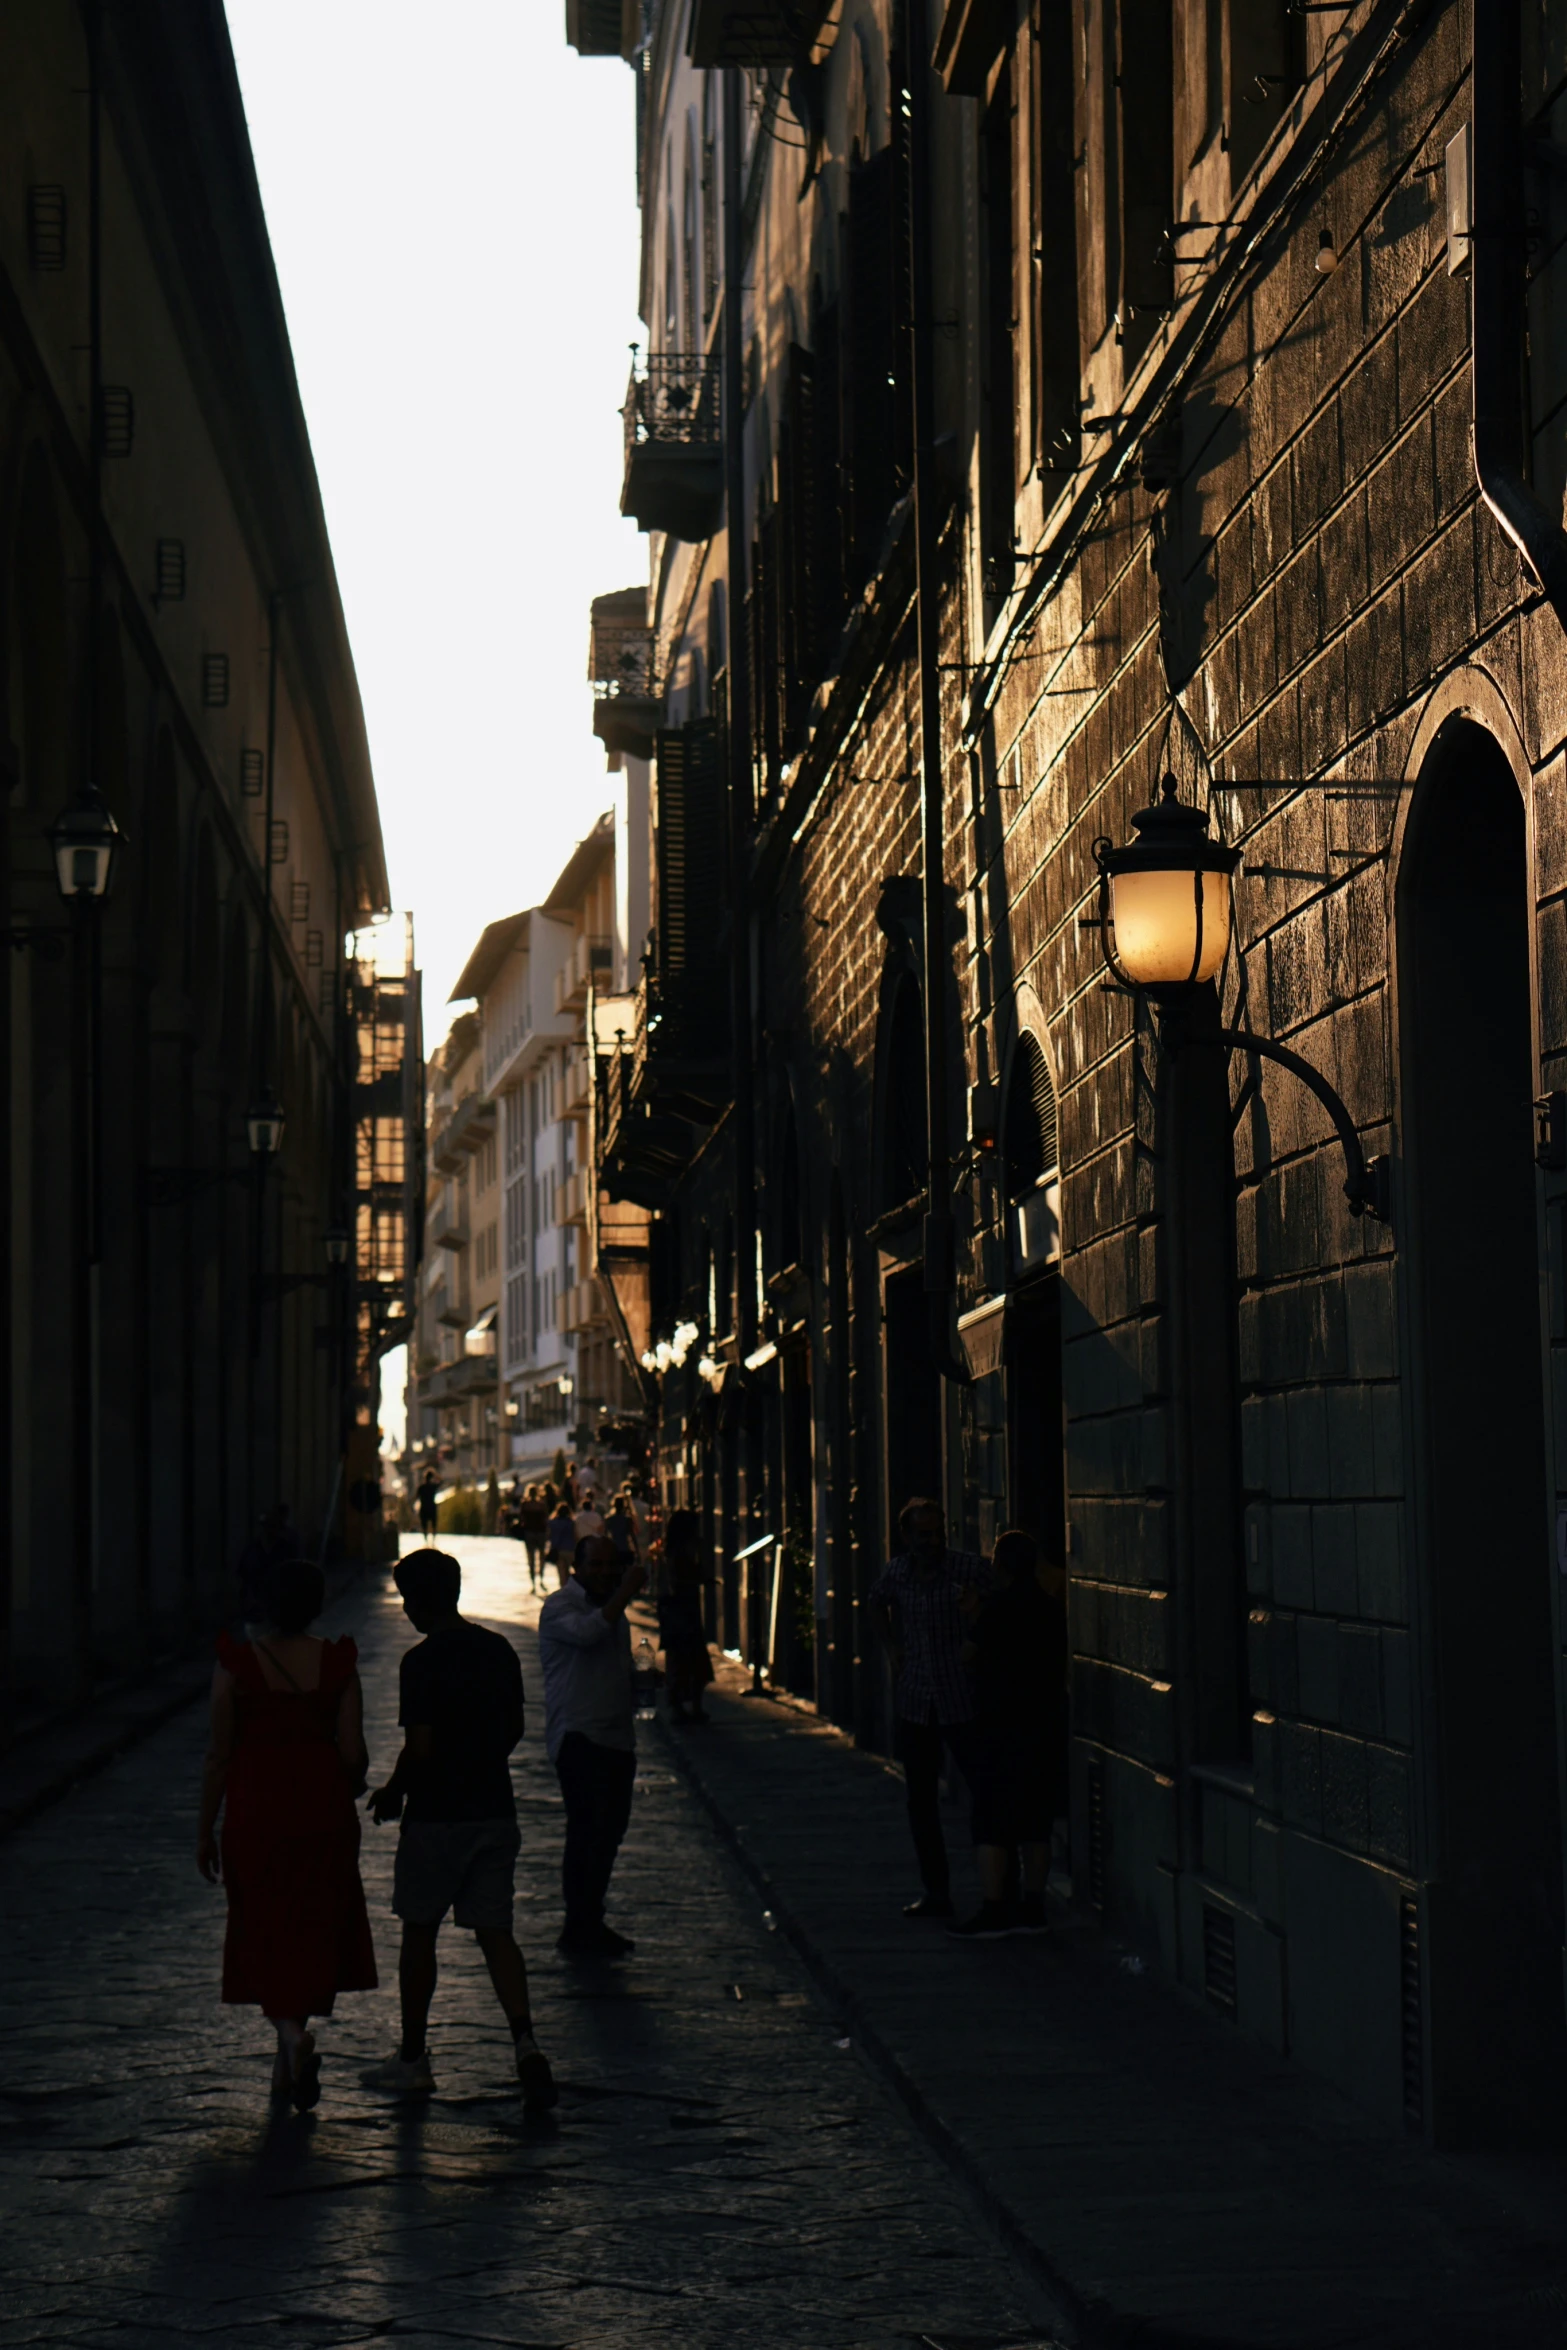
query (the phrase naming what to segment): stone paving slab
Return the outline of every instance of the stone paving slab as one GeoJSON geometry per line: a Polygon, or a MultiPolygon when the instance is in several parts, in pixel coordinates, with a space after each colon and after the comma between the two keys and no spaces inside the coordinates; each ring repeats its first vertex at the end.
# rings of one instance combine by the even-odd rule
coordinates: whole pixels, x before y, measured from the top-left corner
{"type": "MultiPolygon", "coordinates": [[[[218,2005],[223,1898],[198,1879],[191,1855],[204,1718],[188,1707],[0,1845],[0,2350],[166,2350],[178,2341],[313,2346],[500,2344],[523,2350],[761,2350],[1035,2350],[1055,2335],[1052,2307],[890,2099],[785,1939],[768,1931],[760,1905],[699,1797],[651,1739],[614,1901],[639,1950],[624,1969],[573,1970],[555,1957],[561,1805],[543,1752],[539,1673],[517,1545],[460,1541],[474,1613],[505,1627],[522,1654],[531,1719],[515,1764],[524,1830],[519,1917],[541,2035],[565,2087],[558,2116],[525,2123],[483,1965],[469,1940],[446,1934],[431,2037],[439,2093],[424,2105],[387,2103],[360,2087],[357,2072],[396,2040],[395,1927],[387,1911],[395,1831],[367,1828],[363,1858],[383,1988],[345,1998],[323,2031],[324,2097],[314,2116],[273,2115],[266,2096],[270,2036],[255,2014],[218,2005]]],[[[395,1752],[395,1662],[410,1637],[394,1597],[379,1580],[340,1602],[335,1623],[361,1639],[372,1762],[384,1771],[395,1752]]]]}
{"type": "MultiPolygon", "coordinates": [[[[1057,1901],[1050,1939],[962,1945],[936,1926],[906,1922],[900,1907],[916,1890],[898,1775],[797,1705],[748,1695],[745,1674],[726,1662],[710,1695],[710,1728],[661,1727],[666,1744],[727,1837],[775,1926],[797,1947],[836,2014],[1065,2311],[1084,2342],[1175,2350],[1459,2350],[1473,2344],[1517,2350],[1567,2341],[1567,2163],[1443,2158],[1382,2132],[1328,2088],[1174,1991],[1057,1901]]],[[[969,1859],[954,1871],[960,1907],[978,1899],[969,1859]]],[[[962,1855],[965,1823],[953,1808],[948,1842],[962,1855]]]]}

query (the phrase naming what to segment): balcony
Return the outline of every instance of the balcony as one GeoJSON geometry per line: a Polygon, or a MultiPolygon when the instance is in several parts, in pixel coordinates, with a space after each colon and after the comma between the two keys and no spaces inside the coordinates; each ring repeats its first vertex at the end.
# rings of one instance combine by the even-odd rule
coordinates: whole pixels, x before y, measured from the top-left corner
{"type": "Polygon", "coordinates": [[[605,1318],[597,1281],[590,1279],[575,1284],[563,1291],[557,1300],[557,1330],[563,1337],[578,1333],[594,1326],[605,1318]]]}
{"type": "Polygon", "coordinates": [[[624,409],[625,465],[621,510],[644,531],[657,530],[690,542],[704,541],[717,529],[722,510],[723,465],[718,357],[695,354],[654,354],[639,366],[635,356],[624,409]]]}
{"type": "Polygon", "coordinates": [[[558,1218],[561,1224],[571,1227],[582,1227],[586,1225],[591,1199],[591,1170],[580,1166],[569,1177],[562,1192],[558,1218]]]}
{"type": "Polygon", "coordinates": [[[660,981],[646,975],[631,1001],[633,1024],[629,1035],[622,1033],[599,1060],[599,1173],[608,1197],[656,1210],[667,1206],[703,1135],[721,1113],[731,1091],[727,998],[721,983],[694,975],[660,981]]]}
{"type": "Polygon", "coordinates": [[[431,1245],[442,1247],[455,1252],[467,1248],[470,1236],[466,1216],[459,1207],[444,1199],[433,1215],[427,1237],[431,1245]]]}
{"type": "Polygon", "coordinates": [[[560,1114],[565,1118],[581,1121],[588,1117],[591,1094],[591,1073],[589,1057],[585,1049],[575,1047],[567,1056],[560,1100],[560,1114]]]}
{"type": "Polygon", "coordinates": [[[689,47],[691,62],[699,68],[734,66],[793,66],[808,63],[826,14],[826,0],[693,0],[689,47]]]}
{"type": "Polygon", "coordinates": [[[588,676],[595,692],[593,730],[609,750],[643,758],[651,756],[656,731],[661,721],[662,700],[657,675],[656,636],[646,619],[647,591],[637,587],[592,600],[588,676]]]}
{"type": "Polygon", "coordinates": [[[566,39],[579,55],[633,57],[641,38],[641,14],[638,0],[566,0],[566,39]]]}
{"type": "Polygon", "coordinates": [[[586,1003],[590,978],[600,985],[607,984],[612,966],[612,943],[609,939],[581,934],[576,939],[566,963],[557,971],[555,979],[555,1007],[557,1014],[580,1010],[586,1003]]]}

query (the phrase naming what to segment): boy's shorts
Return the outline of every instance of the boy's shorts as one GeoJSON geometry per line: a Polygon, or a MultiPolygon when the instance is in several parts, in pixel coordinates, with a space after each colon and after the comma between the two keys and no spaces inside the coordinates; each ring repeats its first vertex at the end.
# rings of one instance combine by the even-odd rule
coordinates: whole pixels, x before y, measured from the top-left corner
{"type": "Polygon", "coordinates": [[[513,1875],[521,1835],[514,1819],[490,1819],[463,1821],[406,1821],[400,1833],[394,1870],[393,1913],[407,1922],[438,1925],[450,1909],[457,1927],[473,1930],[510,1931],[513,1919],[513,1875]]]}

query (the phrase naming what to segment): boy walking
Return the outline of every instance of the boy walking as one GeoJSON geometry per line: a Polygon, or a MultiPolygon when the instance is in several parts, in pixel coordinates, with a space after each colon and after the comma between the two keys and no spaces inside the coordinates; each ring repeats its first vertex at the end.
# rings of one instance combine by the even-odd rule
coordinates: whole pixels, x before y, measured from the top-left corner
{"type": "Polygon", "coordinates": [[[437,1937],[448,1910],[459,1928],[474,1931],[511,2032],[525,2112],[545,2112],[559,2101],[549,2064],[534,2040],[525,1963],[512,1931],[514,1865],[520,1842],[508,1760],[525,1726],[519,1659],[507,1640],[459,1614],[460,1566],[452,1557],[427,1548],[402,1558],[394,1572],[406,1615],[424,1638],[400,1662],[400,1719],[406,1741],[390,1779],[368,1799],[376,1822],[403,1819],[394,1875],[393,1909],[403,1922],[399,1975],[403,2034],[399,2050],[367,2077],[367,2084],[401,2093],[430,2093],[435,2085],[426,2045],[426,2026],[437,1979],[437,1937]]]}

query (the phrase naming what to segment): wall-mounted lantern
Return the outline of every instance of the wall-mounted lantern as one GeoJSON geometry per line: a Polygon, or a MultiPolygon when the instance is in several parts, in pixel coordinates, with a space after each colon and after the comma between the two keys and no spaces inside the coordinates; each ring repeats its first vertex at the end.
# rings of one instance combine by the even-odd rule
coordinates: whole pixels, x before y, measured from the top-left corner
{"type": "Polygon", "coordinates": [[[326,1229],[324,1236],[324,1245],[328,1263],[333,1266],[342,1266],[348,1262],[350,1239],[348,1231],[338,1224],[326,1229]]]}
{"type": "Polygon", "coordinates": [[[57,883],[61,896],[68,901],[86,898],[101,900],[109,894],[124,836],[100,793],[91,787],[65,808],[46,833],[55,860],[57,883]]]}
{"type": "Polygon", "coordinates": [[[281,1106],[269,1088],[251,1107],[245,1118],[250,1149],[255,1157],[264,1160],[276,1154],[280,1150],[284,1128],[284,1116],[281,1106]]]}
{"type": "MultiPolygon", "coordinates": [[[[1106,967],[1123,987],[1150,995],[1166,1014],[1175,1013],[1181,1041],[1186,1041],[1181,1011],[1195,988],[1217,977],[1228,950],[1232,920],[1232,882],[1241,854],[1210,836],[1207,812],[1179,800],[1177,778],[1165,775],[1159,802],[1133,816],[1136,839],[1120,848],[1104,837],[1093,844],[1101,882],[1097,920],[1106,967]]],[[[1249,1031],[1220,1028],[1211,1037],[1225,1049],[1251,1052],[1289,1069],[1315,1094],[1333,1118],[1345,1159],[1345,1195],[1353,1214],[1390,1219],[1389,1162],[1381,1157],[1368,1163],[1347,1106],[1325,1078],[1298,1053],[1249,1031]]]]}

